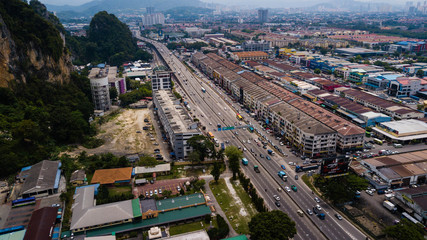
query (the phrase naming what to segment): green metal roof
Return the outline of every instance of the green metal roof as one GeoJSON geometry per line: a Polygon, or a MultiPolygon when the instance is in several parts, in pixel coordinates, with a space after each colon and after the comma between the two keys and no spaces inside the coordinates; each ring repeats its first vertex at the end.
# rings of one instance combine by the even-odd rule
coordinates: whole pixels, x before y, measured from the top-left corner
{"type": "Polygon", "coordinates": [[[182,207],[201,203],[205,203],[205,199],[202,193],[197,193],[195,194],[194,194],[183,196],[168,199],[160,200],[156,202],[157,208],[158,211],[164,210],[182,207]]]}
{"type": "MultiPolygon", "coordinates": [[[[245,236],[247,235],[240,235],[238,236],[233,237],[229,238],[225,238],[228,240],[247,240],[249,239],[245,236]]],[[[225,240],[224,238],[223,240],[225,240]]]]}
{"type": "Polygon", "coordinates": [[[16,231],[14,232],[1,235],[0,236],[0,240],[23,240],[26,232],[25,228],[24,230],[16,231]]]}
{"type": "Polygon", "coordinates": [[[136,218],[136,217],[140,217],[142,216],[140,203],[139,199],[133,199],[132,202],[133,217],[136,218]]]}
{"type": "Polygon", "coordinates": [[[164,212],[160,212],[157,218],[153,218],[139,221],[135,221],[135,222],[112,226],[94,230],[88,230],[86,236],[88,237],[104,235],[110,234],[113,232],[123,232],[128,231],[133,229],[137,229],[147,227],[156,226],[168,223],[173,222],[184,220],[206,215],[211,213],[210,208],[206,205],[201,205],[199,206],[191,207],[172,211],[164,212]]]}

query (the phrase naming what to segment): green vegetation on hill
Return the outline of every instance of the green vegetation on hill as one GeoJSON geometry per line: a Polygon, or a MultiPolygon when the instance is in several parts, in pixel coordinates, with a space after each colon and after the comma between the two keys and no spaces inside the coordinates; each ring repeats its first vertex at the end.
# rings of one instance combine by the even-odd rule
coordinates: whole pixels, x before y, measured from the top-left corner
{"type": "Polygon", "coordinates": [[[31,79],[26,83],[19,83],[12,89],[4,88],[0,88],[0,159],[2,159],[2,170],[0,173],[0,177],[8,176],[14,173],[22,167],[34,164],[41,160],[50,158],[60,145],[82,142],[88,134],[93,132],[88,123],[89,116],[93,113],[93,108],[90,100],[87,95],[83,93],[82,89],[90,88],[88,79],[77,74],[73,73],[69,84],[52,83],[37,79],[31,79]]]}
{"type": "MultiPolygon", "coordinates": [[[[55,61],[58,61],[64,52],[63,43],[58,31],[55,26],[36,13],[29,5],[22,1],[16,0],[9,0],[7,1],[0,1],[0,14],[11,34],[11,36],[16,45],[16,48],[18,52],[18,56],[26,55],[26,51],[31,48],[41,49],[43,54],[52,56],[55,61]]],[[[21,64],[24,71],[28,68],[27,61],[21,61],[21,64]]]]}
{"type": "Polygon", "coordinates": [[[136,42],[127,26],[118,19],[115,15],[103,11],[98,13],[92,18],[89,29],[87,31],[87,37],[75,37],[67,36],[66,41],[75,59],[75,64],[84,64],[90,62],[106,62],[112,65],[120,66],[123,62],[133,60],[139,60],[148,61],[152,59],[152,55],[145,51],[137,48],[136,42]]]}

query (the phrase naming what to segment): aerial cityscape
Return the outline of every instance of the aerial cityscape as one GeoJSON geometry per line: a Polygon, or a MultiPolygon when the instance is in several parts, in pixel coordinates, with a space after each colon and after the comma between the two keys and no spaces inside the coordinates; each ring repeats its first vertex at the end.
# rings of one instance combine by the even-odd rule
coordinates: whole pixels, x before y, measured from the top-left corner
{"type": "Polygon", "coordinates": [[[147,239],[188,240],[313,240],[320,239],[343,240],[427,240],[427,1],[331,0],[276,1],[210,0],[0,0],[0,216],[0,240],[143,240],[147,239]]]}

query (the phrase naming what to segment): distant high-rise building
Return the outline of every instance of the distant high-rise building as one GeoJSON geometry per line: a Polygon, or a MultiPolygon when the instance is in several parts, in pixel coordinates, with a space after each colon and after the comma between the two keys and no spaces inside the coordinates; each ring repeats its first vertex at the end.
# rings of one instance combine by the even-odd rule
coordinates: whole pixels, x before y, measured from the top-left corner
{"type": "Polygon", "coordinates": [[[155,8],[153,7],[146,7],[146,13],[149,14],[154,14],[155,8]]]}
{"type": "Polygon", "coordinates": [[[258,12],[258,19],[260,23],[264,23],[267,22],[268,16],[268,9],[259,9],[258,12]]]}
{"type": "Polygon", "coordinates": [[[149,26],[157,24],[164,24],[165,22],[165,18],[163,14],[164,13],[155,13],[151,14],[146,14],[143,18],[143,25],[145,26],[149,26]]]}

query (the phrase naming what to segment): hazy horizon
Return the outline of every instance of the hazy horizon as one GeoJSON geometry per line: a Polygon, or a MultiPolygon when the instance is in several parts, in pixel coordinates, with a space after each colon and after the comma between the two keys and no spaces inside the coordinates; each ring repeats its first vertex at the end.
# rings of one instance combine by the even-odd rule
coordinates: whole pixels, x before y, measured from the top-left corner
{"type": "MultiPolygon", "coordinates": [[[[333,0],[301,0],[297,2],[290,0],[266,0],[262,1],[256,0],[201,0],[202,2],[211,3],[215,3],[222,4],[230,6],[237,5],[257,7],[280,8],[298,5],[298,6],[302,6],[306,4],[306,6],[310,6],[319,3],[329,2],[333,0]]],[[[77,6],[94,0],[38,0],[44,4],[59,5],[57,6],[66,5],[77,6]]],[[[405,4],[406,0],[355,0],[362,2],[370,2],[372,3],[377,2],[381,2],[395,4],[405,4]]],[[[419,2],[415,0],[414,3],[419,2]]]]}

